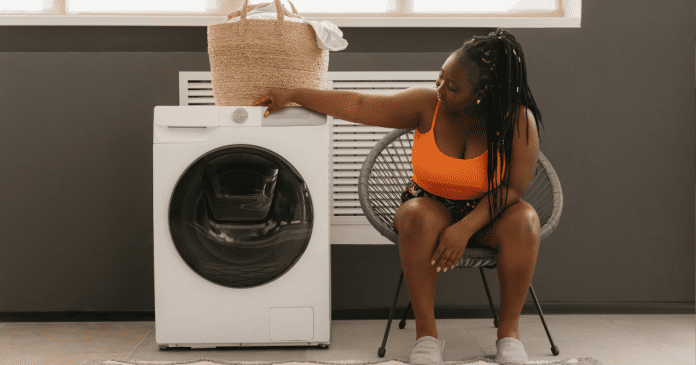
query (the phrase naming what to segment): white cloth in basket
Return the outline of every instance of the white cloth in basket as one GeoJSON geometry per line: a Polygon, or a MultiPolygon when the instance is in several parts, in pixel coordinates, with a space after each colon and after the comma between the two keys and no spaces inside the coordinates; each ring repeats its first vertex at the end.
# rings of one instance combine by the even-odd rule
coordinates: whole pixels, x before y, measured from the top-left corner
{"type": "MultiPolygon", "coordinates": [[[[339,51],[343,50],[347,47],[348,43],[343,37],[342,31],[334,24],[325,20],[320,22],[314,21],[308,21],[298,14],[293,14],[300,18],[285,16],[284,21],[290,21],[309,24],[312,26],[317,36],[317,45],[322,49],[333,51],[339,51]]],[[[267,6],[255,9],[247,13],[247,19],[277,20],[277,12],[275,3],[272,3],[267,6]]],[[[228,22],[235,22],[240,20],[241,16],[238,16],[229,20],[228,22]]]]}

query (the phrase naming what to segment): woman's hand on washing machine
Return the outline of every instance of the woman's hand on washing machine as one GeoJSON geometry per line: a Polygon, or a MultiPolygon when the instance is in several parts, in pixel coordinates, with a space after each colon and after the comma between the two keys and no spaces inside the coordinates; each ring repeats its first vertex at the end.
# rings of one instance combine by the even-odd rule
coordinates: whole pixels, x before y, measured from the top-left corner
{"type": "Polygon", "coordinates": [[[295,89],[274,88],[270,88],[266,93],[266,95],[259,100],[254,102],[251,106],[268,106],[264,114],[266,116],[275,111],[285,109],[285,106],[291,102],[291,97],[295,89]]]}

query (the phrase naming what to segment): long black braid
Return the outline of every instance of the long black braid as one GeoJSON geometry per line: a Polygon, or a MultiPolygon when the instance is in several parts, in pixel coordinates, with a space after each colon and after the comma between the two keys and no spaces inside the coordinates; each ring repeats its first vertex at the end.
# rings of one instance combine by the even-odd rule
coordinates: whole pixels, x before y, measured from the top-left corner
{"type": "MultiPolygon", "coordinates": [[[[497,155],[502,150],[504,155],[505,185],[508,185],[511,173],[512,153],[512,142],[514,127],[518,118],[519,105],[524,105],[532,111],[537,122],[542,123],[542,117],[529,88],[527,81],[525,59],[520,45],[509,31],[500,28],[486,36],[475,36],[452,54],[460,66],[473,65],[471,75],[474,87],[473,92],[483,89],[485,93],[481,98],[481,102],[477,106],[486,117],[488,156],[487,173],[489,185],[488,192],[493,192],[497,178],[497,155]]],[[[489,199],[496,210],[491,206],[491,222],[499,215],[497,194],[489,199]]],[[[503,207],[507,205],[507,193],[503,207]]],[[[517,130],[519,136],[519,124],[517,130]]]]}

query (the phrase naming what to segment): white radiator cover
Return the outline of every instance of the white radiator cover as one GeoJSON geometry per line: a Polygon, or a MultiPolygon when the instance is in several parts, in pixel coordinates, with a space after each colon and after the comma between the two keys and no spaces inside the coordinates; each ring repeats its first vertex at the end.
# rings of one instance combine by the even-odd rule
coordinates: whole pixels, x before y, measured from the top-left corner
{"type": "MultiPolygon", "coordinates": [[[[349,122],[329,116],[328,121],[332,135],[330,163],[332,164],[331,189],[332,198],[331,223],[331,244],[394,244],[380,235],[364,216],[358,197],[358,180],[363,163],[367,155],[377,142],[393,129],[377,127],[349,122]]],[[[327,72],[327,90],[350,90],[368,94],[393,94],[412,87],[434,87],[439,71],[403,71],[393,72],[358,71],[354,72],[327,72]]],[[[180,105],[215,105],[212,88],[211,71],[179,71],[179,95],[180,105]]]]}

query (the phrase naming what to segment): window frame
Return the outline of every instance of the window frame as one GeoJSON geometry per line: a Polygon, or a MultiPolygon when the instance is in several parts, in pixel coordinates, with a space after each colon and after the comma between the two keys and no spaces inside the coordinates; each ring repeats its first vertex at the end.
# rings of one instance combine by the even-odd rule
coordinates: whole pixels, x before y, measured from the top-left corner
{"type": "MultiPolygon", "coordinates": [[[[552,15],[546,16],[535,14],[520,14],[513,16],[480,16],[476,15],[456,16],[449,15],[429,17],[425,16],[393,16],[387,17],[371,16],[340,17],[319,16],[315,13],[301,16],[310,21],[327,20],[339,27],[362,27],[373,28],[388,27],[411,28],[485,28],[489,27],[512,28],[580,28],[582,0],[560,0],[561,8],[552,15]]],[[[65,13],[65,0],[53,0],[53,7],[39,14],[0,14],[0,25],[43,26],[206,26],[227,22],[226,15],[139,15],[117,14],[89,14],[71,15],[65,13]]],[[[222,5],[220,13],[228,14],[237,9],[230,9],[230,5],[222,5]]],[[[405,3],[411,0],[397,0],[405,3]]],[[[280,1],[287,7],[287,2],[280,1]]],[[[263,0],[267,2],[274,0],[263,0]]],[[[228,4],[232,2],[222,2],[228,4]]]]}

